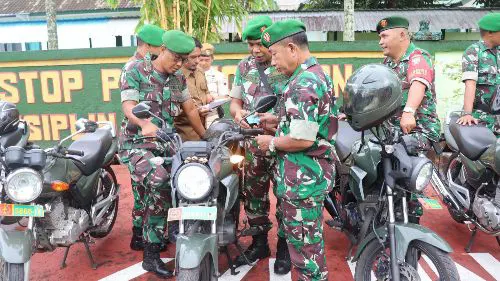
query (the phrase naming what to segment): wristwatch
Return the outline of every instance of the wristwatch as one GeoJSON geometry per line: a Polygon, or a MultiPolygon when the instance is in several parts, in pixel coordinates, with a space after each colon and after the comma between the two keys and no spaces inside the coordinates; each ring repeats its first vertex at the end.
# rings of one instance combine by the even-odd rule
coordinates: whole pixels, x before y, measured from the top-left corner
{"type": "Polygon", "coordinates": [[[275,141],[275,137],[273,137],[270,142],[269,147],[269,151],[271,152],[275,152],[276,150],[274,142],[275,141]]]}
{"type": "Polygon", "coordinates": [[[403,112],[412,113],[414,116],[416,112],[414,108],[413,110],[413,108],[409,106],[405,106],[403,110],[403,112]]]}

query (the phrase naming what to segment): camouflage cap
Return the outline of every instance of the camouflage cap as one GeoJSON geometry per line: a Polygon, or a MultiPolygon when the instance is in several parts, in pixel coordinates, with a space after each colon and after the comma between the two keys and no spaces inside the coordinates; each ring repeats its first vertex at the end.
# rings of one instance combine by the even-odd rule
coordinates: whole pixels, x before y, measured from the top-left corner
{"type": "Polygon", "coordinates": [[[165,32],[163,29],[155,25],[149,24],[145,24],[139,29],[137,33],[137,37],[141,39],[144,42],[150,45],[155,46],[161,46],[162,44],[162,37],[165,32]]]}
{"type": "Polygon", "coordinates": [[[247,25],[244,30],[242,36],[242,40],[257,40],[261,38],[261,35],[263,31],[267,28],[272,25],[272,20],[269,16],[265,16],[263,15],[261,16],[257,16],[248,21],[247,25]]]}
{"type": "Polygon", "coordinates": [[[399,28],[403,28],[408,29],[409,25],[409,21],[406,18],[397,16],[390,16],[392,17],[387,17],[379,21],[376,27],[377,33],[381,33],[383,31],[390,29],[399,28]]]}
{"type": "Polygon", "coordinates": [[[500,31],[500,13],[489,13],[481,18],[478,22],[478,24],[479,28],[483,30],[495,32],[500,31]]]}
{"type": "Polygon", "coordinates": [[[306,28],[304,24],[300,21],[296,20],[287,20],[283,21],[280,21],[273,24],[264,31],[262,35],[261,41],[264,46],[268,48],[274,44],[286,38],[301,32],[305,32],[306,28]]]}
{"type": "Polygon", "coordinates": [[[162,38],[162,42],[165,47],[171,51],[178,54],[188,54],[192,52],[195,47],[195,43],[193,38],[185,33],[179,30],[169,30],[164,33],[162,38]]]}
{"type": "Polygon", "coordinates": [[[208,43],[204,43],[202,44],[201,55],[204,56],[212,56],[215,52],[215,48],[212,44],[208,43]]]}

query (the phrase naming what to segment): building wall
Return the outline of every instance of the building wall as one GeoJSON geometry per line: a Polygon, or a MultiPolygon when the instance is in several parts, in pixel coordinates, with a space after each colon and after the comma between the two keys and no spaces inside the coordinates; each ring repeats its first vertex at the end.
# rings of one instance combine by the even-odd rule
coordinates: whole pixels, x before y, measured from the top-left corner
{"type": "MultiPolygon", "coordinates": [[[[58,20],[58,39],[59,49],[69,49],[90,48],[90,38],[92,42],[92,48],[116,47],[116,36],[122,36],[123,46],[131,46],[131,35],[133,35],[137,24],[137,19],[107,19],[103,18],[101,19],[63,20],[58,20]]],[[[0,44],[4,43],[21,43],[22,50],[26,50],[25,43],[34,42],[40,42],[43,51],[47,49],[47,29],[45,21],[30,21],[28,22],[5,22],[0,24],[0,44]]]]}

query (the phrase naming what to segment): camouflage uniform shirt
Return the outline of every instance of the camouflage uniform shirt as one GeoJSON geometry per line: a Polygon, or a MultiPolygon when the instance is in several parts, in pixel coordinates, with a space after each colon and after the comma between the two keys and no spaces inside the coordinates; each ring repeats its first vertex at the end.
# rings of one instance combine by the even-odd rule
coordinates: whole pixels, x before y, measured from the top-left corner
{"type": "MultiPolygon", "coordinates": [[[[182,109],[181,104],[190,99],[184,76],[179,72],[168,75],[160,73],[154,69],[151,63],[148,63],[144,60],[129,61],[123,69],[120,82],[121,98],[122,102],[127,100],[131,100],[139,102],[146,101],[151,107],[151,112],[165,120],[168,125],[172,126],[174,117],[179,115],[182,109]]],[[[138,140],[142,136],[140,127],[129,123],[128,119],[124,117],[121,128],[120,149],[130,149],[134,148],[155,149],[160,146],[156,141],[144,140],[138,140]]],[[[161,127],[161,122],[156,117],[151,120],[156,126],[161,127]]]]}
{"type": "Polygon", "coordinates": [[[332,188],[334,179],[333,161],[334,157],[334,146],[338,125],[337,115],[338,110],[335,104],[335,97],[333,91],[331,78],[325,74],[316,59],[312,57],[301,64],[289,79],[283,91],[279,117],[280,123],[275,136],[289,136],[295,139],[314,141],[313,145],[306,150],[295,152],[288,152],[278,151],[278,163],[277,196],[289,200],[295,200],[310,199],[314,201],[318,198],[322,202],[326,193],[332,188]]]}
{"type": "Polygon", "coordinates": [[[500,46],[493,48],[488,48],[483,41],[479,41],[468,47],[465,51],[462,58],[463,81],[468,80],[472,80],[476,81],[476,91],[473,109],[477,109],[481,108],[483,112],[487,108],[489,113],[492,109],[500,109],[500,98],[497,98],[497,102],[494,103],[495,97],[500,94],[500,69],[499,65],[500,61],[500,46]]]}
{"type": "MultiPolygon", "coordinates": [[[[430,54],[426,51],[417,47],[411,42],[406,52],[398,64],[388,57],[386,57],[383,63],[391,68],[396,72],[402,83],[403,96],[402,105],[402,110],[407,103],[409,90],[411,85],[414,81],[418,81],[426,85],[425,95],[420,105],[416,111],[416,126],[413,131],[421,133],[430,140],[434,142],[439,141],[441,128],[440,121],[436,112],[436,98],[434,80],[435,78],[434,69],[430,54]]],[[[394,127],[399,128],[402,111],[390,121],[394,127]]]]}

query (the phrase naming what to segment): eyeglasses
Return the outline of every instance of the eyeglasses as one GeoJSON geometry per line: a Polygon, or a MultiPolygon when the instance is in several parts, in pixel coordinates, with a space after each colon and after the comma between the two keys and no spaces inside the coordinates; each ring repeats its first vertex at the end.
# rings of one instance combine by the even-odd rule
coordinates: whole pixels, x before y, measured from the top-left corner
{"type": "Polygon", "coordinates": [[[162,46],[166,48],[164,49],[169,52],[173,57],[175,63],[181,62],[184,63],[188,60],[188,57],[186,56],[182,56],[169,50],[169,49],[164,46],[162,46]]]}

